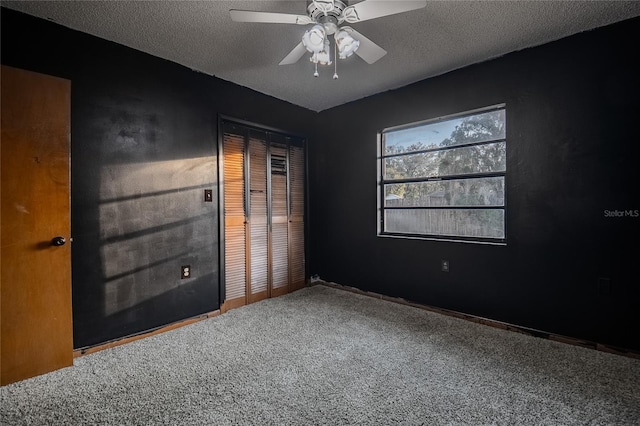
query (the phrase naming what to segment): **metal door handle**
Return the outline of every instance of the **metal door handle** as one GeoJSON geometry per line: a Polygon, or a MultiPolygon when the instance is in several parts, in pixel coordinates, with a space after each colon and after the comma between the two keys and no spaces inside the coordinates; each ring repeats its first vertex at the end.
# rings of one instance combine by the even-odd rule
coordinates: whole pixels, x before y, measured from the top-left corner
{"type": "Polygon", "coordinates": [[[56,236],[58,237],[54,237],[51,241],[51,245],[56,246],[62,246],[66,243],[66,239],[65,238],[61,236],[56,236]]]}

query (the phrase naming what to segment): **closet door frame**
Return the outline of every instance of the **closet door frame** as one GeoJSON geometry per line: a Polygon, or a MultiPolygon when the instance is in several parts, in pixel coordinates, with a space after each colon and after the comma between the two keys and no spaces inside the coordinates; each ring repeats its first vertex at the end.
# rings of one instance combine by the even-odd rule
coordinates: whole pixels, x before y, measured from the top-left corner
{"type": "MultiPolygon", "coordinates": [[[[303,149],[304,159],[304,238],[305,282],[308,275],[308,264],[307,260],[309,219],[308,176],[307,138],[283,130],[220,114],[218,118],[218,206],[220,217],[218,230],[220,244],[218,264],[220,284],[219,282],[221,308],[223,312],[236,306],[225,307],[226,297],[225,244],[224,180],[224,123],[236,125],[267,134],[274,133],[299,140],[300,144],[287,144],[286,166],[287,170],[287,216],[290,223],[291,211],[290,201],[291,197],[290,172],[290,146],[299,146],[303,149]]],[[[267,139],[267,191],[268,225],[271,226],[271,155],[270,147],[271,141],[267,139]]],[[[246,185],[250,185],[249,176],[250,165],[249,152],[249,139],[248,132],[245,138],[244,176],[246,185]]],[[[250,214],[250,198],[249,194],[250,186],[246,186],[245,195],[245,218],[250,214]]],[[[246,248],[250,248],[250,238],[249,223],[245,219],[245,232],[246,248]]],[[[287,287],[287,292],[297,290],[301,286],[293,286],[291,275],[291,265],[289,261],[289,283],[287,287]]],[[[245,299],[247,304],[251,302],[251,283],[248,282],[245,299]]],[[[272,297],[271,273],[269,272],[268,297],[272,297]]],[[[269,229],[268,245],[271,245],[271,229],[269,229]]],[[[247,280],[250,280],[250,270],[247,270],[247,280]]],[[[270,269],[273,259],[269,259],[268,264],[270,269]]],[[[291,233],[289,229],[288,237],[289,241],[291,233]]],[[[271,248],[268,255],[271,256],[271,248]]]]}

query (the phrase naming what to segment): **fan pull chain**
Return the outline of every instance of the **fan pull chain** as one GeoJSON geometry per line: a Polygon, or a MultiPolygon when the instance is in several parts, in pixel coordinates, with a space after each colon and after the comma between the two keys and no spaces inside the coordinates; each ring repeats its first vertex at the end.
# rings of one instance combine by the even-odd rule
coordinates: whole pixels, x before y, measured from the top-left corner
{"type": "Polygon", "coordinates": [[[315,71],[313,75],[315,76],[313,77],[317,77],[319,76],[318,69],[318,64],[316,60],[315,65],[315,71]]]}
{"type": "Polygon", "coordinates": [[[337,72],[338,55],[337,54],[337,43],[334,35],[334,72],[333,79],[335,80],[339,78],[337,72]]]}

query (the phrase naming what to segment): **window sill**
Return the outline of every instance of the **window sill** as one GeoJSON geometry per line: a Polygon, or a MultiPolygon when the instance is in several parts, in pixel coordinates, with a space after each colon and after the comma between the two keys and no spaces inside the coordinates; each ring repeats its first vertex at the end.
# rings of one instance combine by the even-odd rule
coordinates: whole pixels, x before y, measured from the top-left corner
{"type": "Polygon", "coordinates": [[[414,235],[405,235],[383,234],[377,234],[377,237],[395,239],[414,240],[435,241],[440,242],[457,243],[476,244],[498,246],[505,246],[508,244],[503,241],[494,241],[466,240],[451,238],[439,238],[424,236],[414,235]]]}

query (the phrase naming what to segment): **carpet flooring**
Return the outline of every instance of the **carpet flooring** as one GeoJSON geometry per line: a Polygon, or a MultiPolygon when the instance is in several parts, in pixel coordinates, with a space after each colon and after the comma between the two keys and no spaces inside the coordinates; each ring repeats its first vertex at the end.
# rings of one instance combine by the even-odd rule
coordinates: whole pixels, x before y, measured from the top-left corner
{"type": "Polygon", "coordinates": [[[17,425],[636,425],[640,424],[640,360],[592,350],[502,330],[317,284],[284,296],[256,303],[171,331],[75,359],[74,366],[0,388],[0,425],[17,425]]]}

